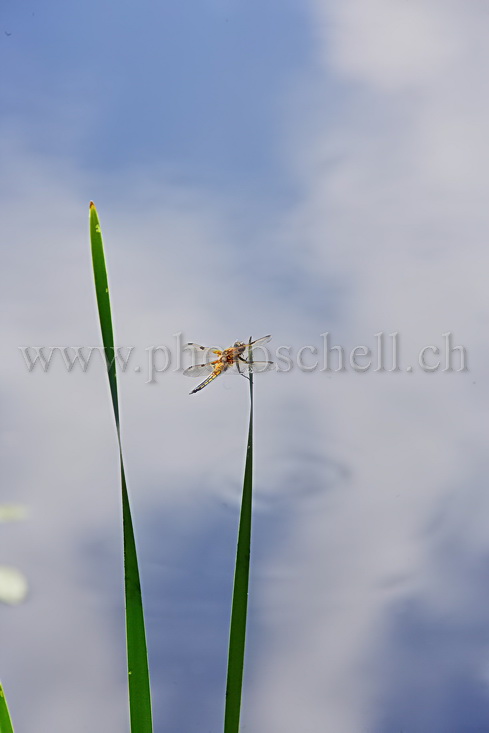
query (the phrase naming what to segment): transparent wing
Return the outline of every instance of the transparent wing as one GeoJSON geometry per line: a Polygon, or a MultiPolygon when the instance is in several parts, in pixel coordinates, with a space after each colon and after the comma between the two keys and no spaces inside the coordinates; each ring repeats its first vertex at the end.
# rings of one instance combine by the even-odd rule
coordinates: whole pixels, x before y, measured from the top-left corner
{"type": "Polygon", "coordinates": [[[208,348],[206,347],[195,343],[189,342],[190,343],[186,343],[184,348],[187,348],[193,350],[199,350],[204,351],[208,348]]]}
{"type": "Polygon", "coordinates": [[[262,346],[270,341],[272,337],[271,335],[268,335],[261,338],[251,342],[251,347],[254,348],[258,346],[262,346]]]}
{"type": "Polygon", "coordinates": [[[194,365],[185,369],[183,372],[184,375],[190,377],[200,377],[204,376],[209,375],[214,371],[214,363],[207,363],[205,364],[194,365]]]}
{"type": "Polygon", "coordinates": [[[200,345],[195,343],[190,342],[185,345],[185,349],[196,352],[200,352],[202,353],[207,352],[210,354],[221,354],[222,352],[218,350],[213,347],[208,347],[200,345]]]}
{"type": "MultiPolygon", "coordinates": [[[[252,351],[252,360],[257,363],[260,362],[264,364],[261,360],[266,360],[267,362],[270,355],[268,348],[265,346],[271,339],[271,334],[251,342],[249,345],[247,344],[245,349],[240,356],[244,360],[249,361],[250,351],[250,346],[252,351]]],[[[253,371],[257,371],[255,368],[253,371]]]]}
{"type": "Polygon", "coordinates": [[[260,373],[275,370],[276,366],[274,362],[270,361],[253,361],[253,364],[246,363],[240,364],[240,369],[242,365],[246,370],[251,371],[254,373],[260,373]]]}

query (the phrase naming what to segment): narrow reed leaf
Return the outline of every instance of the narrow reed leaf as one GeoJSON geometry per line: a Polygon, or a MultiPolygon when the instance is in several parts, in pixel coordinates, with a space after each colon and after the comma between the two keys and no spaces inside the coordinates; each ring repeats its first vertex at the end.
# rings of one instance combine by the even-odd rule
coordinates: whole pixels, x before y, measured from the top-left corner
{"type": "Polygon", "coordinates": [[[9,712],[7,703],[4,692],[3,687],[0,682],[0,733],[14,733],[14,729],[11,720],[9,712]]]}
{"type": "MultiPolygon", "coordinates": [[[[238,733],[239,729],[245,649],[251,541],[252,507],[253,434],[253,374],[251,368],[249,372],[250,394],[250,407],[248,437],[241,507],[239,524],[232,605],[229,642],[227,680],[224,722],[224,733],[238,733]]],[[[252,348],[249,349],[248,361],[252,361],[252,348]]]]}
{"type": "Polygon", "coordinates": [[[118,434],[119,432],[119,412],[116,373],[116,364],[109,290],[103,242],[100,224],[96,208],[93,202],[90,202],[90,233],[92,260],[98,309],[103,342],[108,369],[108,375],[114,413],[118,434]]]}
{"type": "Polygon", "coordinates": [[[102,337],[107,361],[109,383],[119,446],[121,479],[121,487],[123,522],[124,569],[128,678],[131,733],[153,733],[150,685],[143,606],[135,540],[123,461],[120,431],[116,365],[109,290],[102,235],[98,216],[95,206],[91,201],[90,206],[90,231],[92,259],[96,293],[102,337]]]}

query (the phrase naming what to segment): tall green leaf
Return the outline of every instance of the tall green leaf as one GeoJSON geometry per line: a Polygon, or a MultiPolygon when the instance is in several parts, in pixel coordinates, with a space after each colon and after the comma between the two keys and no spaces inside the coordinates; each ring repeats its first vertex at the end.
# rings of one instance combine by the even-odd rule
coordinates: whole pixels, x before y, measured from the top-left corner
{"type": "Polygon", "coordinates": [[[90,202],[90,232],[92,259],[96,293],[101,331],[107,362],[109,383],[118,440],[120,459],[123,530],[125,597],[128,677],[130,716],[132,733],[152,733],[152,718],[150,684],[144,616],[136,547],[123,461],[120,431],[116,365],[110,299],[103,241],[99,219],[95,205],[90,202]]]}
{"type": "MultiPolygon", "coordinates": [[[[239,729],[245,648],[251,542],[252,504],[253,437],[253,374],[251,369],[249,373],[250,391],[250,405],[248,438],[239,525],[234,580],[229,642],[227,680],[224,722],[224,733],[238,733],[239,729]]],[[[250,347],[248,361],[253,361],[250,347]]]]}
{"type": "Polygon", "coordinates": [[[3,687],[0,682],[0,733],[14,733],[14,729],[11,720],[9,712],[7,703],[4,692],[3,687]]]}

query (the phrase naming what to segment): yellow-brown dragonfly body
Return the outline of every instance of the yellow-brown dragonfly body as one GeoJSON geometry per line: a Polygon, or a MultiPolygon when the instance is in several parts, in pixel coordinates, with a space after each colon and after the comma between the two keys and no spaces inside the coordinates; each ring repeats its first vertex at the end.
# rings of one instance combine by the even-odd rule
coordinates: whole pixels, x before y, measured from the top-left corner
{"type": "Polygon", "coordinates": [[[212,349],[192,343],[185,345],[197,353],[204,352],[216,355],[218,359],[189,367],[183,371],[185,376],[198,377],[207,374],[207,378],[189,393],[191,394],[198,392],[223,373],[230,372],[246,376],[250,372],[257,372],[268,371],[274,368],[274,363],[270,361],[257,361],[245,358],[245,352],[254,349],[267,343],[272,337],[268,335],[249,343],[236,341],[233,346],[223,350],[212,349]]]}

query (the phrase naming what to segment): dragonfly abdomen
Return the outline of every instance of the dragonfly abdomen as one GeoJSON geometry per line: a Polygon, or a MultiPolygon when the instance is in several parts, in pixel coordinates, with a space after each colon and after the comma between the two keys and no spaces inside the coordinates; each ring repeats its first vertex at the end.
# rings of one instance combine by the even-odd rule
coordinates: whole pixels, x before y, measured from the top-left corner
{"type": "Polygon", "coordinates": [[[221,374],[225,367],[221,364],[217,364],[213,372],[201,383],[194,389],[188,394],[196,393],[202,389],[206,386],[217,377],[221,374]]]}

